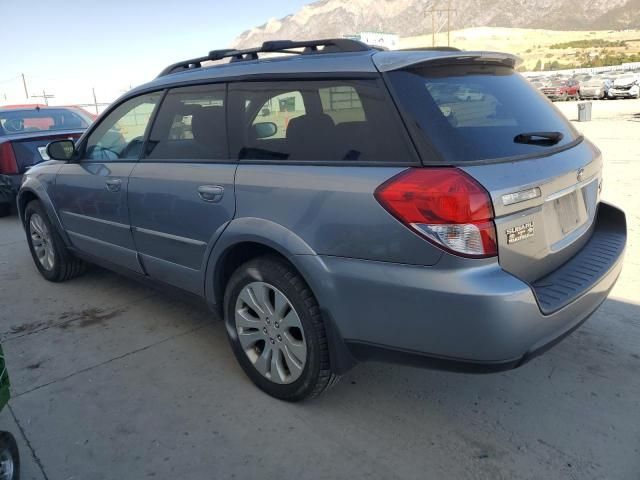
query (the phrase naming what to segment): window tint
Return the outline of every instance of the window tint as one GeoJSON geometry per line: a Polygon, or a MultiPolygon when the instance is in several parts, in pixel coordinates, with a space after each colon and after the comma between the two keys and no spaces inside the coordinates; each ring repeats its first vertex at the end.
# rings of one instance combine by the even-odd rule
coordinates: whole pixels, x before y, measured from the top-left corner
{"type": "Polygon", "coordinates": [[[161,97],[160,91],[136,97],[120,105],[103,120],[90,135],[86,143],[85,158],[92,160],[109,161],[136,159],[140,157],[146,129],[155,108],[161,97]]]}
{"type": "Polygon", "coordinates": [[[389,77],[401,104],[412,119],[409,121],[426,159],[443,157],[445,161],[467,161],[493,159],[537,153],[556,146],[566,145],[577,138],[575,131],[564,117],[525,79],[510,68],[490,65],[450,65],[439,67],[423,67],[404,71],[390,72],[389,77]],[[550,131],[562,133],[562,139],[556,143],[517,143],[516,138],[519,134],[550,131]]]}
{"type": "Polygon", "coordinates": [[[413,162],[415,157],[406,139],[399,116],[375,80],[336,80],[331,81],[263,82],[250,82],[230,85],[229,90],[231,132],[231,154],[241,159],[293,161],[380,162],[413,162]]]}
{"type": "Polygon", "coordinates": [[[225,113],[225,100],[226,90],[224,85],[207,85],[171,89],[161,105],[149,138],[145,157],[146,161],[169,160],[203,160],[228,159],[225,113]]]}

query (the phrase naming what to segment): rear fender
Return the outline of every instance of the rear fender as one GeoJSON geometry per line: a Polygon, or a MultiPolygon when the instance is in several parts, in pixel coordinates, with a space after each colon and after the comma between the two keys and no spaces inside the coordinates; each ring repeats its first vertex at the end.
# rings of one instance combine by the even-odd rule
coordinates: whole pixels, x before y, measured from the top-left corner
{"type": "Polygon", "coordinates": [[[209,256],[205,276],[205,297],[210,306],[220,312],[222,309],[225,285],[222,284],[221,271],[227,254],[240,243],[249,242],[260,244],[270,248],[282,255],[298,270],[313,292],[320,306],[328,339],[332,369],[337,374],[343,374],[357,363],[344,342],[341,334],[327,306],[331,303],[330,293],[335,291],[332,278],[328,275],[317,275],[318,272],[328,272],[322,259],[307,243],[294,233],[277,223],[263,219],[247,217],[233,220],[219,238],[209,256]]]}

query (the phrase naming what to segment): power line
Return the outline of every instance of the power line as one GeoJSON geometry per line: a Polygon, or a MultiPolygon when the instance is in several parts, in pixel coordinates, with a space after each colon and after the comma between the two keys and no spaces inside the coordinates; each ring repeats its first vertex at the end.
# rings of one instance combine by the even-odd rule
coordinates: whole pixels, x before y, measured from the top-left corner
{"type": "Polygon", "coordinates": [[[42,95],[33,95],[30,97],[35,98],[43,98],[44,101],[46,106],[50,105],[48,103],[48,99],[51,98],[55,98],[55,95],[47,94],[45,91],[45,89],[42,90],[42,95]]]}

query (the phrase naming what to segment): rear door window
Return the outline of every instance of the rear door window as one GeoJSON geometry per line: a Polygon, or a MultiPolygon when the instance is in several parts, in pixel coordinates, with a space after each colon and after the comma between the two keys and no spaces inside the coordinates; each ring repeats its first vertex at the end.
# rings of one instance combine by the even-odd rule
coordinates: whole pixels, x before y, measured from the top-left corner
{"type": "Polygon", "coordinates": [[[226,89],[225,85],[205,85],[171,89],[162,102],[150,134],[143,161],[219,160],[227,160],[228,156],[225,110],[226,89]]]}
{"type": "Polygon", "coordinates": [[[422,67],[389,73],[391,84],[404,110],[409,117],[408,124],[412,126],[414,137],[423,150],[424,161],[441,160],[449,162],[459,162],[485,160],[541,153],[573,142],[578,136],[575,130],[559,111],[548,101],[523,77],[510,68],[490,65],[450,65],[433,67],[422,67]],[[533,137],[533,142],[523,143],[523,135],[536,132],[556,132],[553,139],[533,137]]]}
{"type": "Polygon", "coordinates": [[[232,155],[245,160],[269,160],[303,162],[371,162],[414,163],[416,159],[397,112],[377,82],[372,80],[334,80],[326,81],[268,82],[251,82],[229,85],[231,151],[232,155]]]}

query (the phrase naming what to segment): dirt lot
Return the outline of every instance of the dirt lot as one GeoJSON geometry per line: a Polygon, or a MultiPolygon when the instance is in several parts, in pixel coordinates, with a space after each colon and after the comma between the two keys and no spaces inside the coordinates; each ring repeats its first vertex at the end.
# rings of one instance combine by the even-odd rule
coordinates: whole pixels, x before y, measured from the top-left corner
{"type": "MultiPolygon", "coordinates": [[[[594,121],[577,126],[599,145],[605,157],[604,198],[622,206],[627,211],[630,239],[623,274],[611,297],[584,326],[550,352],[515,371],[483,376],[464,375],[379,364],[361,364],[327,395],[307,404],[290,405],[271,399],[252,386],[234,360],[221,326],[206,309],[156,292],[127,279],[99,269],[66,284],[49,284],[36,273],[16,217],[0,219],[0,330],[13,385],[13,398],[0,417],[0,429],[10,429],[20,440],[25,479],[231,479],[272,478],[285,479],[392,478],[555,479],[640,479],[640,193],[640,101],[595,102],[594,121]]],[[[576,102],[558,105],[571,118],[577,117],[576,102]]]]}

